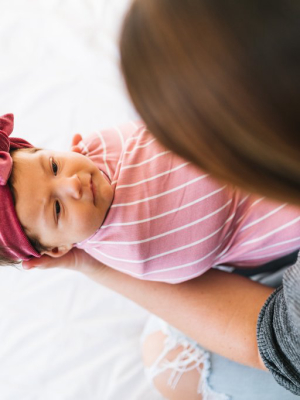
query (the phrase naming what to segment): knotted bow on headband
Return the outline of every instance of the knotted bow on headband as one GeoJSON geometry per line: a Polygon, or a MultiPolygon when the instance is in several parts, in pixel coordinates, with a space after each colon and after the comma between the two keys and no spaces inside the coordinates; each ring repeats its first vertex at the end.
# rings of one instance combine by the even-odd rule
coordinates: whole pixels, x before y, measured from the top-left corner
{"type": "Polygon", "coordinates": [[[5,255],[13,260],[27,260],[33,257],[40,257],[40,255],[32,246],[26,236],[21,226],[16,213],[11,192],[7,183],[12,171],[13,165],[13,161],[10,155],[10,150],[33,147],[30,143],[20,138],[11,138],[9,137],[13,130],[14,120],[13,114],[6,114],[0,118],[0,244],[1,250],[5,255]]]}

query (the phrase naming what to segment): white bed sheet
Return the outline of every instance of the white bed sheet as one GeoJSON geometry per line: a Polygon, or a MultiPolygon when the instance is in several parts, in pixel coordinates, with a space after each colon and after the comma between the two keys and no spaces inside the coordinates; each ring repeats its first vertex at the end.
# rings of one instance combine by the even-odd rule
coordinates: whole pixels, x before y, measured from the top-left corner
{"type": "MultiPolygon", "coordinates": [[[[129,301],[89,280],[80,274],[60,269],[45,271],[36,270],[28,271],[4,266],[0,272],[0,400],[140,400],[161,399],[150,387],[145,378],[140,357],[139,338],[148,313],[129,301]]],[[[1,51],[0,72],[0,113],[14,112],[15,116],[15,135],[23,136],[37,146],[59,149],[69,148],[72,134],[79,132],[84,135],[93,130],[123,122],[137,116],[127,97],[119,71],[117,41],[120,24],[130,0],[0,0],[0,47],[1,51]]]]}

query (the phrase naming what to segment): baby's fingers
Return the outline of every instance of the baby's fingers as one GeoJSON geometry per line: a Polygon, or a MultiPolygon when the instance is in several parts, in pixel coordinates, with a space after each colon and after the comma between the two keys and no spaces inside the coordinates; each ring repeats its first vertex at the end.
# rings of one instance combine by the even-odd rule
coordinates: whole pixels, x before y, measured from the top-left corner
{"type": "Polygon", "coordinates": [[[81,140],[82,142],[82,136],[78,133],[74,135],[72,141],[72,145],[73,147],[78,145],[81,140]]]}
{"type": "Polygon", "coordinates": [[[81,153],[81,148],[78,146],[72,146],[71,149],[72,153],[73,152],[81,153]]]}
{"type": "Polygon", "coordinates": [[[82,141],[82,136],[78,133],[74,135],[72,141],[71,151],[73,152],[82,153],[82,149],[80,148],[78,144],[82,141]]]}

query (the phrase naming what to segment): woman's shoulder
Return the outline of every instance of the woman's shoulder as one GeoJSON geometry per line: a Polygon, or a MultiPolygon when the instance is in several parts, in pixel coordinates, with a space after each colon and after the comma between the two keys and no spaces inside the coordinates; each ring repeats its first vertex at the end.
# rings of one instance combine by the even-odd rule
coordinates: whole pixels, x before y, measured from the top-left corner
{"type": "Polygon", "coordinates": [[[292,319],[294,325],[300,330],[300,251],[296,263],[287,269],[284,274],[283,279],[283,290],[288,312],[291,319],[292,319]]]}

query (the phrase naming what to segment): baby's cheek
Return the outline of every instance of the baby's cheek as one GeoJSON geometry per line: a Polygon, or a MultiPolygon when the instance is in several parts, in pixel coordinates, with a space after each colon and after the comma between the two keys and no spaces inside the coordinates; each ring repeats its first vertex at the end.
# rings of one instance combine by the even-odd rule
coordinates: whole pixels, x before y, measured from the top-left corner
{"type": "Polygon", "coordinates": [[[77,225],[79,233],[83,236],[85,236],[83,240],[94,234],[97,229],[101,226],[101,217],[99,212],[89,208],[90,209],[83,210],[79,214],[77,220],[77,225]]]}

